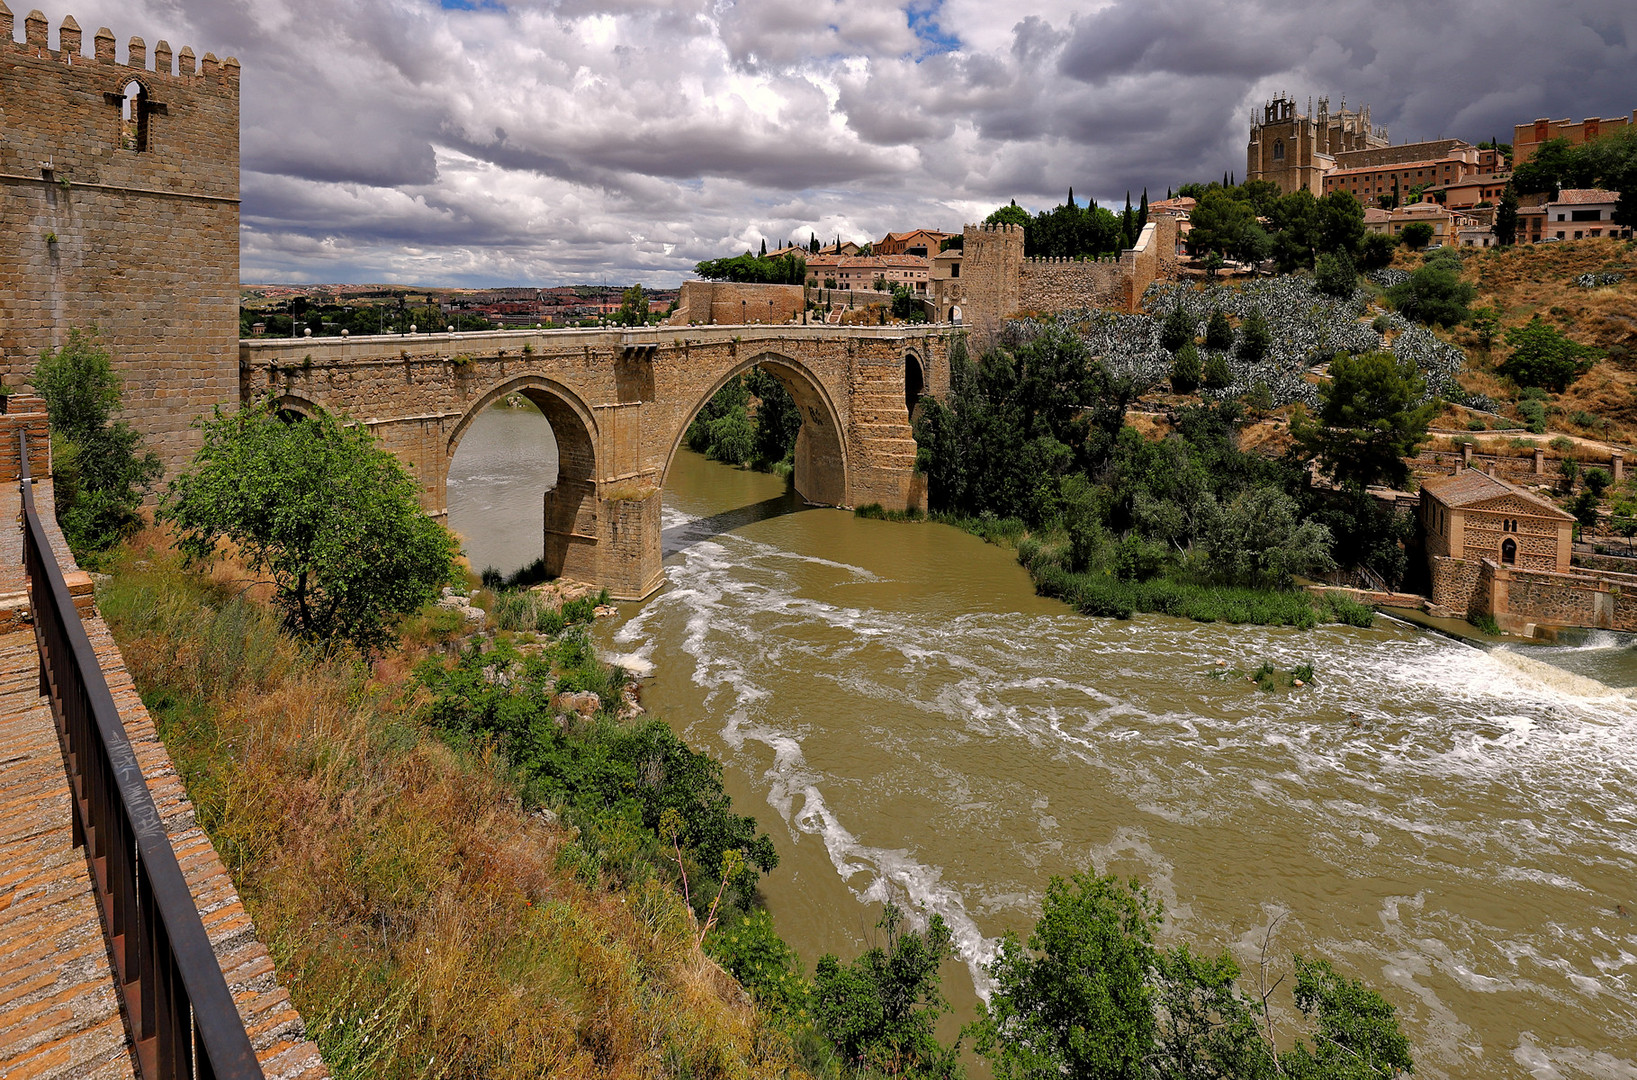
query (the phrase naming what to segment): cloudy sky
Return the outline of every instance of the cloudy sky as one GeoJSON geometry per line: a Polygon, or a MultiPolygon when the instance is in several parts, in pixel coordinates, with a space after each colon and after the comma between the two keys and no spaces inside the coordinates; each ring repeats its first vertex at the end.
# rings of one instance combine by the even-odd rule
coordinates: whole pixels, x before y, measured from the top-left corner
{"type": "Polygon", "coordinates": [[[1637,4],[1629,0],[1119,0],[1103,5],[1042,0],[249,0],[68,0],[47,12],[53,23],[72,12],[86,32],[107,24],[123,44],[133,34],[242,60],[242,278],[246,281],[385,281],[464,285],[630,282],[673,285],[698,261],[817,233],[861,240],[904,227],[956,229],[1010,198],[1034,210],[1061,202],[1068,188],[1117,207],[1126,196],[1243,169],[1249,110],[1277,91],[1368,104],[1395,139],[1510,137],[1511,125],[1543,116],[1629,115],[1637,105],[1637,4]]]}

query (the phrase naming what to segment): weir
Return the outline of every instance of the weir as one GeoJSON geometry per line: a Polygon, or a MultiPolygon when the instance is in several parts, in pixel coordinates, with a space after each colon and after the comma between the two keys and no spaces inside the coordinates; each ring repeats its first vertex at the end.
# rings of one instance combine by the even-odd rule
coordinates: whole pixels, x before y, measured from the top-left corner
{"type": "Polygon", "coordinates": [[[925,509],[925,482],[915,474],[910,389],[942,397],[949,389],[948,349],[961,331],[953,325],[851,327],[760,325],[454,333],[311,339],[251,339],[240,341],[240,400],[249,403],[272,397],[280,408],[303,414],[319,408],[364,424],[419,480],[424,509],[438,519],[446,517],[448,466],[467,427],[486,407],[512,393],[536,404],[551,423],[561,460],[558,484],[545,494],[541,517],[547,571],[604,587],[620,600],[645,598],[661,584],[660,490],[689,423],[730,378],[758,365],[782,380],[803,415],[795,453],[795,488],[810,504],[848,507],[877,503],[889,509],[925,509]]]}

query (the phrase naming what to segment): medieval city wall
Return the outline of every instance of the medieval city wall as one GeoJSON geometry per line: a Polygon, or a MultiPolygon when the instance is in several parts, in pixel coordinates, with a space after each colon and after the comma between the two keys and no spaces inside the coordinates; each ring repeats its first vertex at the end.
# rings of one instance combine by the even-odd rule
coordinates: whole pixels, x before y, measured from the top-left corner
{"type": "Polygon", "coordinates": [[[667,321],[667,325],[735,325],[751,323],[788,323],[805,309],[805,290],[803,286],[705,281],[687,281],[682,284],[677,309],[667,321]]]}
{"type": "Polygon", "coordinates": [[[1101,262],[1063,258],[1029,258],[1022,262],[1018,307],[1019,311],[1049,313],[1077,307],[1096,306],[1100,307],[1123,306],[1125,293],[1122,283],[1125,271],[1118,261],[1101,262]]]}
{"type": "Polygon", "coordinates": [[[189,426],[196,416],[238,399],[239,64],[158,42],[150,53],[142,38],[130,38],[121,63],[111,31],[96,31],[91,56],[83,54],[83,34],[71,17],[60,25],[57,50],[50,47],[50,27],[42,17],[25,19],[25,42],[14,41],[15,17],[0,3],[0,231],[8,252],[0,267],[0,376],[8,386],[26,386],[41,352],[62,345],[71,329],[97,327],[124,383],[125,414],[173,473],[190,458],[199,437],[189,426]],[[143,90],[136,122],[128,127],[122,114],[127,88],[134,82],[143,90]]]}

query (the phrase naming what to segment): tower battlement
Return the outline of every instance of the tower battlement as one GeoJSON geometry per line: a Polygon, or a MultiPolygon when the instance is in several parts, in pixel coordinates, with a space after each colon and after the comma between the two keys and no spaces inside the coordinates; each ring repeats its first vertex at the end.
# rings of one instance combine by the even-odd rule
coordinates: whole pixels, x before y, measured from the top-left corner
{"type": "Polygon", "coordinates": [[[0,266],[0,377],[8,386],[26,387],[40,353],[63,344],[71,330],[96,327],[125,384],[125,414],[173,472],[188,460],[199,435],[189,427],[193,418],[237,397],[237,334],[240,63],[159,40],[150,50],[143,37],[128,38],[122,63],[113,30],[99,27],[85,52],[84,32],[72,15],[62,19],[55,32],[38,9],[23,18],[21,42],[13,12],[0,1],[0,232],[8,238],[8,257],[0,266]]]}

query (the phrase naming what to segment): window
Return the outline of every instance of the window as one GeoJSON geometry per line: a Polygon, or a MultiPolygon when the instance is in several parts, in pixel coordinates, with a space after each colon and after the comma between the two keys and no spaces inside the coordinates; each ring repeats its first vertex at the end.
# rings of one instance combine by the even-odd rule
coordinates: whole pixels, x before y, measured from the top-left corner
{"type": "Polygon", "coordinates": [[[1588,210],[1572,210],[1570,213],[1570,220],[1579,222],[1590,221],[1598,221],[1602,220],[1602,211],[1599,209],[1592,209],[1588,210]]]}
{"type": "Polygon", "coordinates": [[[1275,160],[1283,160],[1285,156],[1285,150],[1282,140],[1276,140],[1274,145],[1273,156],[1275,160]]]}
{"type": "Polygon", "coordinates": [[[1574,239],[1582,239],[1582,230],[1574,230],[1574,239]]]}
{"type": "Polygon", "coordinates": [[[1518,523],[1516,519],[1505,519],[1503,522],[1503,532],[1517,533],[1518,529],[1518,523]]]}
{"type": "Polygon", "coordinates": [[[1504,564],[1511,565],[1516,564],[1517,550],[1517,545],[1514,539],[1508,538],[1503,541],[1501,548],[1501,559],[1504,564]]]}
{"type": "Polygon", "coordinates": [[[148,150],[149,111],[146,91],[139,81],[131,80],[123,90],[120,103],[121,111],[120,148],[139,152],[148,150]]]}

